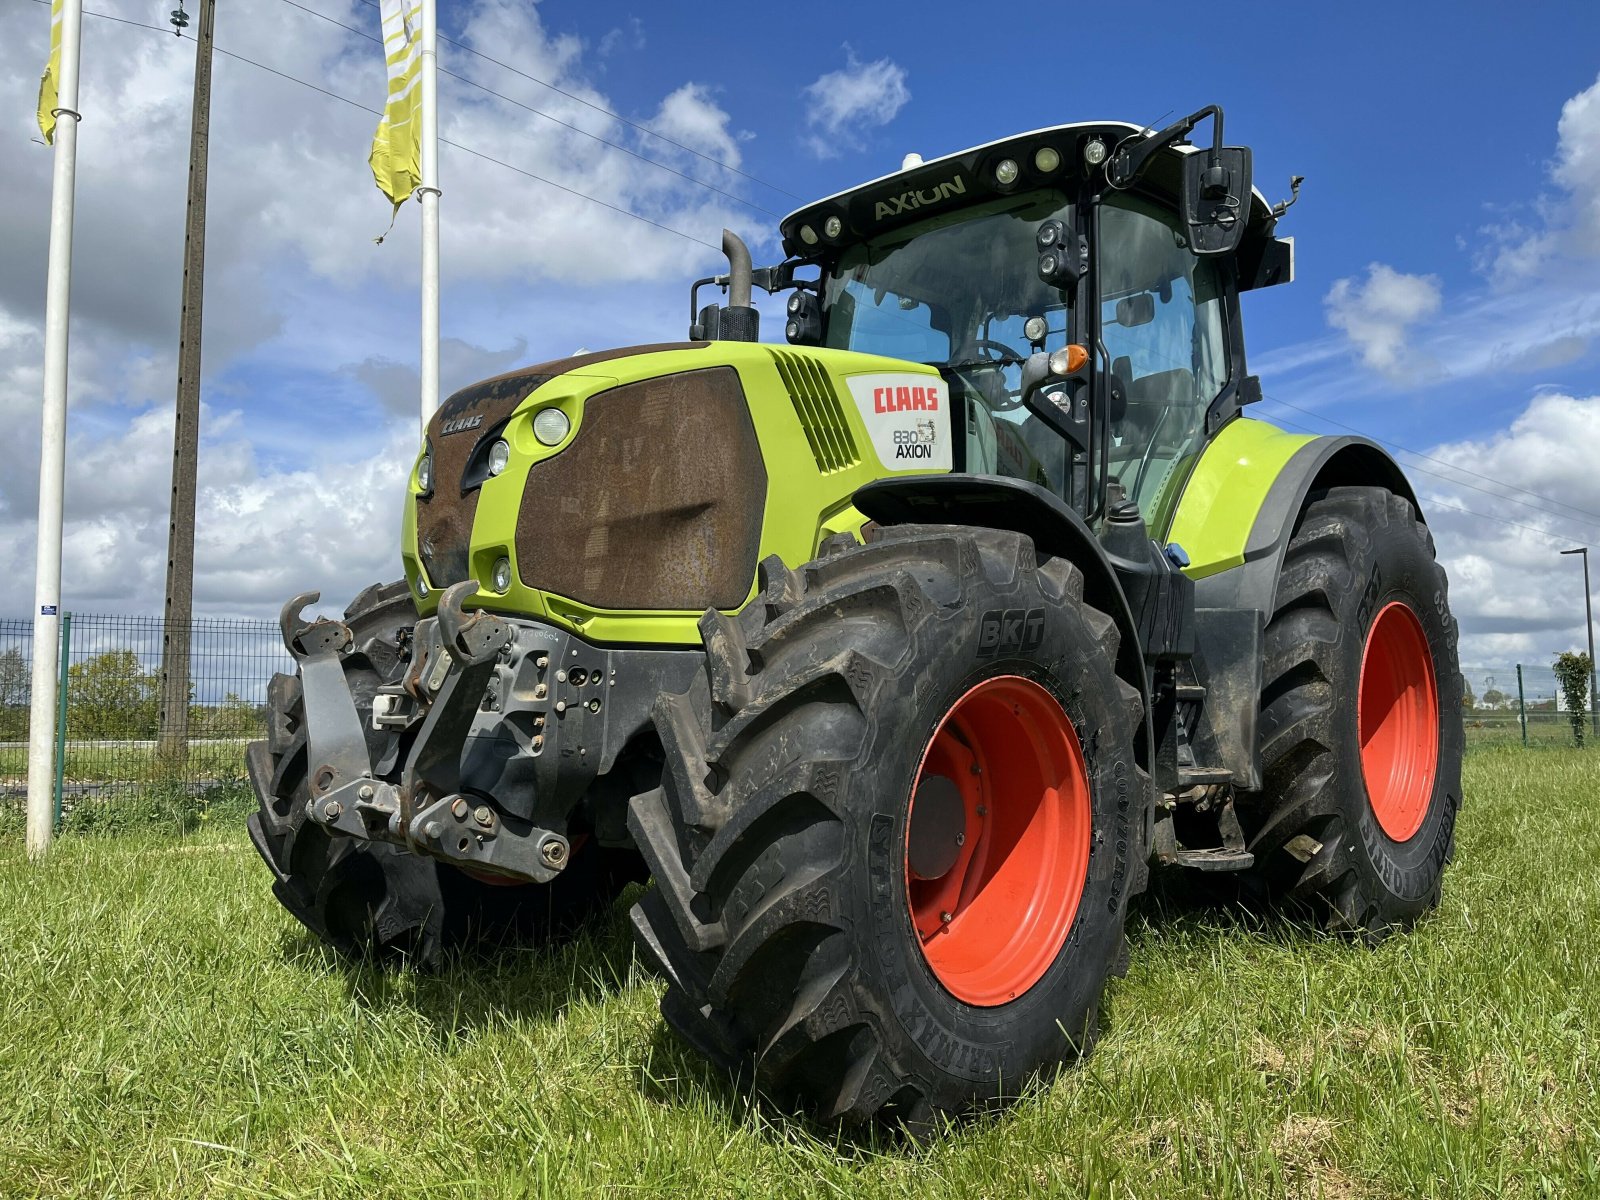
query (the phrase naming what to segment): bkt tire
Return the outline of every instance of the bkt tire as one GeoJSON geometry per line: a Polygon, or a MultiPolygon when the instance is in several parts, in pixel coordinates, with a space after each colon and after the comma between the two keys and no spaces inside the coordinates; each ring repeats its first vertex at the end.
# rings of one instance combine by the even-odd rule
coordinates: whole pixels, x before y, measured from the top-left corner
{"type": "Polygon", "coordinates": [[[643,956],[667,979],[662,1015],[691,1045],[734,1068],[750,1063],[765,1093],[844,1123],[883,1119],[925,1131],[941,1115],[1014,1094],[1028,1081],[1091,1048],[1105,979],[1123,963],[1125,906],[1145,886],[1147,780],[1133,754],[1143,709],[1137,691],[1114,672],[1118,635],[1112,620],[1082,601],[1082,574],[1064,559],[1040,560],[1027,537],[958,527],[910,526],[885,529],[865,547],[847,541],[795,574],[774,558],[761,565],[761,592],[736,619],[709,612],[702,621],[707,668],[687,694],[661,698],[655,713],[667,760],[662,788],[634,798],[628,821],[656,882],[631,914],[643,956]]]}
{"type": "Polygon", "coordinates": [[[1288,547],[1266,633],[1260,723],[1264,792],[1241,803],[1241,820],[1257,860],[1256,877],[1273,896],[1308,903],[1329,928],[1361,933],[1372,940],[1409,925],[1438,902],[1442,871],[1453,854],[1464,737],[1455,622],[1449,610],[1446,576],[1435,560],[1431,536],[1407,501],[1379,488],[1346,487],[1330,490],[1305,508],[1288,547]]]}
{"type": "MultiPolygon", "coordinates": [[[[436,968],[449,952],[478,944],[537,940],[577,923],[585,914],[613,900],[627,880],[610,855],[591,843],[575,854],[568,868],[550,885],[500,886],[478,881],[443,863],[388,845],[330,836],[307,816],[307,737],[299,677],[277,674],[269,686],[268,738],[249,745],[245,761],[260,807],[247,819],[251,841],[274,875],[274,896],[313,933],[344,955],[406,961],[419,968],[436,968]]],[[[405,666],[399,632],[417,619],[404,582],[369,587],[354,600],[344,616],[354,638],[343,668],[373,755],[380,753],[385,735],[372,730],[369,719],[375,688],[398,679],[405,666]]]]}

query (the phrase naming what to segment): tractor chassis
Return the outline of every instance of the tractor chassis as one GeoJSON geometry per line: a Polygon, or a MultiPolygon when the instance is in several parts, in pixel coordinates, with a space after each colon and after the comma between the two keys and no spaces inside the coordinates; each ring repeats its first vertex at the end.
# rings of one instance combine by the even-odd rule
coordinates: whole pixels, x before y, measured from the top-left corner
{"type": "Polygon", "coordinates": [[[284,643],[300,664],[308,736],[309,818],[333,836],[388,843],[450,863],[476,875],[543,884],[557,877],[574,851],[573,838],[595,833],[603,843],[625,841],[621,811],[631,790],[622,778],[616,813],[588,811],[572,822],[585,800],[608,789],[593,785],[618,767],[649,727],[649,709],[657,694],[686,686],[702,658],[698,651],[603,649],[545,623],[463,610],[477,585],[463,582],[442,593],[437,614],[413,626],[403,674],[359,703],[347,680],[343,659],[355,650],[348,626],[325,618],[304,624],[299,614],[319,596],[306,593],[286,603],[279,618],[284,643]]]}

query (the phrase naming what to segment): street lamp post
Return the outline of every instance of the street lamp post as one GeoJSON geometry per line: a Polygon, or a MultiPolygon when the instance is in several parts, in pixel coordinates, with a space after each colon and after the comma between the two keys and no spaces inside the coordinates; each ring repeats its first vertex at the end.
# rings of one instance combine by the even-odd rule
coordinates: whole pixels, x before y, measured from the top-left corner
{"type": "Polygon", "coordinates": [[[1596,737],[1600,737],[1600,706],[1597,706],[1596,670],[1589,569],[1588,560],[1588,546],[1560,551],[1564,555],[1582,554],[1585,586],[1586,626],[1591,672],[1589,684],[1589,695],[1591,715],[1591,731],[1596,737]]]}

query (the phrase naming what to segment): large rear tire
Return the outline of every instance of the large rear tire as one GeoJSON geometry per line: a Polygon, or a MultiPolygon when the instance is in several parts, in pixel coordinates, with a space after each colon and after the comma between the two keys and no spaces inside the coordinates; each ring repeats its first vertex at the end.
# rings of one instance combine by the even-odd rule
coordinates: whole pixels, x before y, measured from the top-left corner
{"type": "Polygon", "coordinates": [[[661,698],[655,714],[668,761],[662,788],[634,798],[628,821],[657,883],[632,911],[641,952],[668,980],[661,1011],[670,1025],[701,1052],[734,1068],[753,1062],[756,1084],[771,1096],[850,1124],[880,1118],[923,1129],[939,1114],[1014,1095],[1026,1082],[1091,1048],[1105,979],[1123,964],[1125,906],[1147,879],[1144,831],[1149,789],[1133,753],[1143,711],[1138,692],[1114,673],[1118,633],[1111,619],[1083,602],[1081,573],[1064,559],[1040,559],[1025,536],[963,527],[912,526],[884,529],[865,547],[846,541],[795,574],[774,558],[762,564],[761,592],[736,619],[709,612],[702,621],[707,669],[687,694],[661,698]]]}
{"type": "MultiPolygon", "coordinates": [[[[630,877],[622,852],[607,851],[590,841],[575,854],[566,870],[549,885],[500,886],[471,878],[451,866],[388,844],[332,837],[307,817],[306,729],[299,676],[277,674],[269,686],[268,737],[247,748],[247,767],[260,807],[247,819],[251,840],[273,874],[273,895],[311,932],[344,955],[406,962],[424,969],[436,968],[450,952],[480,945],[537,941],[572,928],[591,912],[613,901],[630,877]]],[[[342,665],[374,758],[386,736],[372,729],[369,720],[375,688],[398,679],[405,666],[399,631],[417,620],[405,582],[369,587],[354,600],[344,615],[354,640],[342,665]]]]}
{"type": "Polygon", "coordinates": [[[1266,634],[1260,722],[1264,792],[1241,801],[1240,817],[1257,862],[1253,878],[1278,900],[1306,904],[1330,929],[1358,932],[1371,940],[1408,925],[1439,902],[1442,871],[1453,854],[1464,738],[1455,622],[1449,608],[1445,573],[1435,560],[1432,539],[1409,502],[1380,488],[1350,487],[1331,489],[1306,506],[1286,553],[1266,634]]]}

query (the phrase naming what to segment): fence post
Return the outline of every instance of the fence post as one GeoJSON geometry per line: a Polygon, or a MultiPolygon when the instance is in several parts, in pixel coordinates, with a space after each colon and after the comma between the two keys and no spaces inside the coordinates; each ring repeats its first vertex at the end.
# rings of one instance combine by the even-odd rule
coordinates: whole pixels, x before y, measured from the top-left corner
{"type": "Polygon", "coordinates": [[[63,812],[64,767],[67,737],[68,695],[72,615],[67,612],[62,614],[58,701],[57,738],[55,769],[53,830],[59,831],[63,812]]]}
{"type": "Polygon", "coordinates": [[[1518,663],[1516,668],[1518,684],[1519,708],[1522,742],[1526,748],[1528,740],[1527,717],[1525,702],[1522,665],[1518,663]]]}

